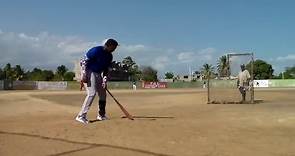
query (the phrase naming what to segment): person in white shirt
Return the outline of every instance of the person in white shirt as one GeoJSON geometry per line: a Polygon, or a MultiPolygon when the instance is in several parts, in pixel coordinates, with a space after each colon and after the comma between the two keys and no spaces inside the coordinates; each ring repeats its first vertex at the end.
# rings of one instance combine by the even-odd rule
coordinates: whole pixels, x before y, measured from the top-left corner
{"type": "Polygon", "coordinates": [[[135,80],[132,84],[133,91],[134,90],[138,89],[137,88],[135,80]]]}
{"type": "Polygon", "coordinates": [[[238,75],[238,77],[237,86],[242,96],[242,103],[244,103],[246,99],[246,92],[249,88],[249,82],[251,77],[248,70],[245,69],[245,65],[243,63],[241,66],[241,70],[238,75]]]}

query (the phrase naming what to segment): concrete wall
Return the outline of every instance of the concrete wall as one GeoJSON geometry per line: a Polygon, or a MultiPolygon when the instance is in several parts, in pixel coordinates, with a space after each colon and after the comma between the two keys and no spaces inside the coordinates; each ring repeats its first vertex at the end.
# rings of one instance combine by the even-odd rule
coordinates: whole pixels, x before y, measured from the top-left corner
{"type": "Polygon", "coordinates": [[[237,88],[237,80],[217,80],[212,79],[209,83],[210,83],[210,88],[237,88]]]}
{"type": "Polygon", "coordinates": [[[13,89],[16,90],[30,90],[37,89],[38,87],[37,81],[13,81],[13,89]]]}
{"type": "Polygon", "coordinates": [[[66,90],[67,88],[67,82],[65,81],[56,82],[42,81],[38,81],[37,84],[37,89],[42,90],[66,90]]]}
{"type": "MultiPolygon", "coordinates": [[[[73,90],[79,90],[80,85],[79,82],[74,81],[70,82],[65,82],[43,81],[14,81],[13,84],[13,88],[11,89],[18,90],[30,90],[34,89],[47,90],[64,90],[68,89],[73,90]]],[[[285,80],[280,79],[280,80],[275,79],[273,80],[255,80],[255,82],[259,82],[259,86],[255,86],[256,88],[261,87],[295,87],[295,79],[283,79],[285,80]],[[264,83],[264,85],[260,84],[264,83]]],[[[205,81],[197,81],[195,82],[168,82],[168,88],[202,88],[204,83],[203,82],[205,81]]],[[[219,88],[236,89],[236,80],[210,80],[210,88],[219,88]]],[[[116,82],[110,81],[107,86],[111,89],[132,89],[132,82],[124,81],[116,82]]],[[[0,79],[0,90],[4,90],[4,81],[0,79]]],[[[142,87],[141,82],[137,82],[137,89],[141,89],[142,87]]]]}
{"type": "Polygon", "coordinates": [[[181,82],[175,81],[177,82],[168,82],[168,88],[201,88],[203,85],[203,81],[189,82],[181,82]]]}
{"type": "MultiPolygon", "coordinates": [[[[267,87],[271,88],[276,87],[282,87],[280,88],[287,87],[295,87],[295,79],[272,79],[268,80],[254,80],[254,87],[256,88],[267,87]]],[[[237,84],[237,80],[210,80],[210,88],[236,88],[237,84]]]]}
{"type": "Polygon", "coordinates": [[[4,88],[10,90],[32,90],[36,89],[43,90],[66,90],[67,88],[67,82],[59,81],[61,82],[55,81],[12,81],[6,81],[6,85],[5,86],[4,81],[0,81],[0,90],[4,90],[4,88]]]}
{"type": "Polygon", "coordinates": [[[269,80],[269,87],[295,87],[295,79],[272,79],[274,80],[269,80]]]}

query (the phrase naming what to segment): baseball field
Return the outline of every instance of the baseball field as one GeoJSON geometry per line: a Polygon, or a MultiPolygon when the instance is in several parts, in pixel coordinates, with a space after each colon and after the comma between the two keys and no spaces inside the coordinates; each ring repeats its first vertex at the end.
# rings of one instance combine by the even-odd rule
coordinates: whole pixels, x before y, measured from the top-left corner
{"type": "MultiPolygon", "coordinates": [[[[82,102],[85,96],[85,92],[75,91],[0,91],[0,156],[16,155],[61,156],[74,155],[127,156],[133,155],[138,156],[295,156],[295,89],[288,89],[257,89],[254,97],[261,102],[254,104],[207,104],[206,91],[201,89],[187,89],[131,90],[110,90],[114,95],[136,119],[132,121],[122,117],[123,113],[109,95],[107,101],[107,113],[111,120],[97,121],[85,125],[73,120],[80,110],[82,102]]],[[[97,102],[94,102],[88,115],[89,120],[95,120],[97,109],[97,102]]]]}

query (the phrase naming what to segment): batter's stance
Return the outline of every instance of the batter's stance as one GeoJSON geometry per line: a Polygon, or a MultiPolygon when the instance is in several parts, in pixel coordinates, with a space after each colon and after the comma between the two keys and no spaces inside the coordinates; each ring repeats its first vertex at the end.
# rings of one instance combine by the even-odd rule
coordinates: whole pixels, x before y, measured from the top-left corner
{"type": "Polygon", "coordinates": [[[87,113],[89,110],[95,97],[96,93],[98,93],[99,99],[98,103],[99,107],[98,111],[97,120],[107,120],[106,111],[105,109],[106,105],[106,91],[105,89],[108,77],[108,71],[113,59],[112,51],[114,52],[118,45],[117,41],[113,39],[108,39],[104,44],[104,46],[97,46],[92,48],[86,53],[85,57],[81,60],[80,64],[82,69],[81,74],[81,81],[86,87],[87,95],[82,105],[81,110],[76,118],[76,120],[82,123],[86,124],[90,121],[87,120],[87,113]]]}

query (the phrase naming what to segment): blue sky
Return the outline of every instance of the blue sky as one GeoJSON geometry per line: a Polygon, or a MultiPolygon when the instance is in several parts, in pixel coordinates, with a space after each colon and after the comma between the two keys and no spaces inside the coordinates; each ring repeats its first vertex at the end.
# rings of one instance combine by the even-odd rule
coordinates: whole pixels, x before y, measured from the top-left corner
{"type": "Polygon", "coordinates": [[[35,0],[17,1],[12,0],[6,1],[0,1],[0,63],[2,67],[7,63],[20,64],[29,70],[35,67],[54,69],[60,64],[64,64],[71,68],[73,67],[73,60],[80,58],[87,49],[100,43],[106,38],[116,38],[121,45],[114,54],[115,60],[120,61],[127,56],[131,56],[140,65],[150,65],[157,69],[161,75],[169,70],[175,73],[184,74],[188,72],[189,67],[193,70],[199,70],[203,63],[216,64],[217,58],[229,52],[254,52],[256,59],[262,59],[273,65],[275,73],[279,73],[286,67],[295,65],[295,30],[294,10],[295,1],[281,0],[191,0],[110,0],[106,1],[94,0],[83,1],[61,0],[40,1],[35,0]]]}

